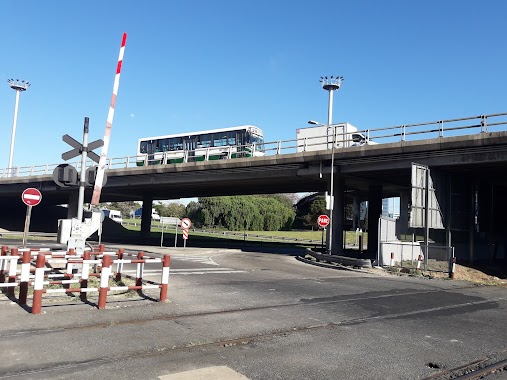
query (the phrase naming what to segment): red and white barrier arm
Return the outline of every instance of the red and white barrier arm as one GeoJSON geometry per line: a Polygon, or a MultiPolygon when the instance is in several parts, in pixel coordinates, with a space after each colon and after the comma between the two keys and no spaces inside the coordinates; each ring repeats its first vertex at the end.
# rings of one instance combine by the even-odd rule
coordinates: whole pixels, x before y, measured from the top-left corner
{"type": "Polygon", "coordinates": [[[104,140],[100,156],[96,178],[91,201],[91,205],[95,206],[99,206],[100,197],[103,184],[104,173],[108,149],[113,121],[116,102],[119,85],[121,70],[124,54],[126,44],[127,34],[123,33],[122,40],[117,65],[115,78],[114,80],[112,96],[108,114],[106,123],[106,127],[103,142],[104,140]]]}

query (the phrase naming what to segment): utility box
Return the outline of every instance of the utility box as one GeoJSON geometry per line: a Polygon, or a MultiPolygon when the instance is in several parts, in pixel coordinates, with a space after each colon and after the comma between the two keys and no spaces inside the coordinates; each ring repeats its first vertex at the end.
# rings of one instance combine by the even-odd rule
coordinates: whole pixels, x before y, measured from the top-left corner
{"type": "Polygon", "coordinates": [[[72,220],[70,219],[59,219],[58,222],[58,230],[57,239],[58,243],[63,244],[67,244],[69,239],[71,235],[72,225],[72,220]]]}

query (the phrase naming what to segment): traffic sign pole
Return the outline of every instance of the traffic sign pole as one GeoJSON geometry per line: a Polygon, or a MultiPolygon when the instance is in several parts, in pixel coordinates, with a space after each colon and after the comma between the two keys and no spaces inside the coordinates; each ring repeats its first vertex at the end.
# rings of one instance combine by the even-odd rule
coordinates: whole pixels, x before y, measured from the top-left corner
{"type": "Polygon", "coordinates": [[[324,251],[324,232],[326,229],[326,228],[330,223],[330,219],[327,215],[323,214],[317,218],[317,222],[318,226],[322,228],[322,248],[324,251]]]}
{"type": "Polygon", "coordinates": [[[27,208],[25,220],[24,230],[23,234],[22,247],[26,249],[27,237],[30,223],[32,206],[28,204],[27,208]]]}
{"type": "Polygon", "coordinates": [[[85,187],[86,161],[88,150],[88,144],[89,122],[89,118],[85,117],[84,121],[83,138],[83,145],[82,143],[83,150],[81,156],[81,167],[79,188],[78,203],[77,218],[81,223],[83,220],[83,210],[85,187]]]}

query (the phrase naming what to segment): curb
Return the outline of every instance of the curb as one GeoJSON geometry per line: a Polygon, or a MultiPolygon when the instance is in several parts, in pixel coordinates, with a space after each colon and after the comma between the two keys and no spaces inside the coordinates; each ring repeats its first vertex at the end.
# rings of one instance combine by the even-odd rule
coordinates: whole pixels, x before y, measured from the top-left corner
{"type": "Polygon", "coordinates": [[[313,265],[330,269],[343,270],[361,273],[370,273],[368,271],[349,267],[344,265],[338,264],[330,264],[323,262],[319,262],[307,259],[303,257],[297,255],[296,260],[300,261],[304,263],[313,265]]]}
{"type": "Polygon", "coordinates": [[[359,259],[343,256],[332,255],[316,253],[310,249],[307,249],[307,254],[315,258],[320,261],[323,261],[335,263],[347,266],[352,266],[362,268],[372,268],[371,260],[367,259],[359,259]]]}

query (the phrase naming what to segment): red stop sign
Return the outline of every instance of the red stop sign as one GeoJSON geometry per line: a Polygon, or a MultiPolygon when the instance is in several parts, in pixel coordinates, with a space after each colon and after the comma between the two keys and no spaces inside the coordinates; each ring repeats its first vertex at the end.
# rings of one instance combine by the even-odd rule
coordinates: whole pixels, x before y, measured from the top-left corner
{"type": "Polygon", "coordinates": [[[28,188],[23,191],[23,192],[21,197],[23,202],[28,206],[35,206],[37,205],[41,202],[42,196],[41,192],[37,189],[33,188],[28,188]]]}
{"type": "Polygon", "coordinates": [[[329,223],[329,217],[326,215],[320,215],[317,220],[318,225],[321,227],[326,227],[329,223]]]}

